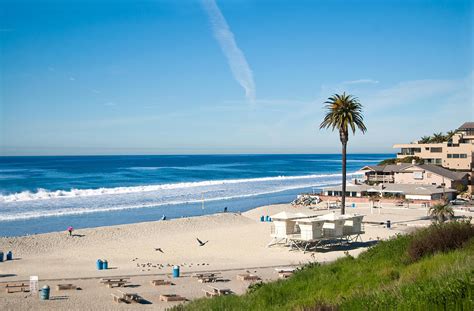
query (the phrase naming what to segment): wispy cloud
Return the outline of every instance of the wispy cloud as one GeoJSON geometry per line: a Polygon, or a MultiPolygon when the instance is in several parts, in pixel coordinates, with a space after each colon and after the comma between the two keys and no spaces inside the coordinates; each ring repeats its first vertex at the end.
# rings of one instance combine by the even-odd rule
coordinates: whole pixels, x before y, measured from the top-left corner
{"type": "Polygon", "coordinates": [[[246,97],[249,101],[254,102],[256,95],[256,88],[253,77],[253,74],[247,61],[245,56],[242,51],[237,45],[234,35],[222,13],[214,0],[202,0],[203,5],[209,17],[212,27],[214,35],[227,59],[233,75],[239,84],[244,88],[246,97]]]}
{"type": "Polygon", "coordinates": [[[118,105],[114,102],[109,101],[109,102],[104,103],[104,106],[112,107],[118,105]]]}
{"type": "Polygon", "coordinates": [[[357,79],[359,80],[356,80],[346,81],[341,84],[378,84],[379,82],[378,80],[370,79],[357,79]]]}

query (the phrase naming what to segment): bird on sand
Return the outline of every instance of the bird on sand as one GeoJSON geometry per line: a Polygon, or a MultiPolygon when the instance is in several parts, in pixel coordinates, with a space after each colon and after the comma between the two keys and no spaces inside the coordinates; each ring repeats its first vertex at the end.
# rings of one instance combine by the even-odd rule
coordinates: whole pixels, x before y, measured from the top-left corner
{"type": "Polygon", "coordinates": [[[160,248],[155,248],[155,251],[160,251],[158,252],[164,253],[164,251],[160,248]]]}
{"type": "Polygon", "coordinates": [[[199,246],[203,246],[210,241],[203,242],[198,238],[196,238],[197,242],[198,240],[199,246]]]}

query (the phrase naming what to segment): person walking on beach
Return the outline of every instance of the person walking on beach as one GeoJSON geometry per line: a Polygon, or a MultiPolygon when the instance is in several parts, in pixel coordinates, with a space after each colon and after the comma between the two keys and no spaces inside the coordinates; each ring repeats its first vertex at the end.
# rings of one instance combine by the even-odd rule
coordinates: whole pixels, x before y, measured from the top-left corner
{"type": "Polygon", "coordinates": [[[69,231],[69,236],[72,236],[73,228],[74,227],[70,226],[67,228],[68,233],[69,231]]]}

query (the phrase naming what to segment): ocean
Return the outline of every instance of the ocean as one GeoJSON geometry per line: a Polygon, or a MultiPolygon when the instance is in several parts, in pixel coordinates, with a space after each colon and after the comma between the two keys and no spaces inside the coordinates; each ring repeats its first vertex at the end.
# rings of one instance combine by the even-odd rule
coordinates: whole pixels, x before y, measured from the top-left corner
{"type": "MultiPolygon", "coordinates": [[[[340,184],[341,155],[320,154],[302,155],[175,155],[111,156],[55,156],[33,157],[0,157],[0,236],[14,236],[58,231],[62,231],[69,226],[84,228],[160,220],[163,214],[169,219],[194,216],[221,212],[226,207],[229,212],[243,212],[261,205],[291,202],[300,192],[318,192],[323,186],[340,184]]],[[[362,166],[376,163],[394,155],[380,154],[349,154],[347,164],[348,178],[353,178],[362,166]]]]}

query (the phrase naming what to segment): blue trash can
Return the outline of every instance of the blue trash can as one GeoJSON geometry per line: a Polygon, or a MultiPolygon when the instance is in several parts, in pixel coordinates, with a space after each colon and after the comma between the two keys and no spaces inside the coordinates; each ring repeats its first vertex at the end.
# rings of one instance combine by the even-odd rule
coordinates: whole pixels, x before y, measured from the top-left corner
{"type": "Polygon", "coordinates": [[[268,215],[265,217],[265,221],[268,222],[269,222],[269,216],[268,215]]]}
{"type": "Polygon", "coordinates": [[[50,287],[47,285],[46,285],[42,287],[40,295],[41,300],[49,300],[50,296],[50,287]]]}
{"type": "Polygon", "coordinates": [[[352,208],[355,208],[356,206],[356,204],[354,203],[352,203],[352,208]]]}
{"type": "Polygon", "coordinates": [[[180,267],[178,265],[174,265],[176,266],[173,266],[173,278],[179,278],[180,276],[180,267]]]}
{"type": "Polygon", "coordinates": [[[4,253],[2,252],[0,252],[0,262],[3,262],[4,257],[4,253]]]}
{"type": "Polygon", "coordinates": [[[102,269],[107,270],[108,268],[108,264],[107,260],[104,260],[102,265],[102,269]]]}
{"type": "Polygon", "coordinates": [[[12,260],[13,259],[13,255],[11,251],[10,251],[6,254],[6,258],[7,262],[8,260],[12,260]]]}
{"type": "Polygon", "coordinates": [[[265,217],[263,216],[261,216],[260,219],[261,222],[264,222],[265,221],[265,217]]]}
{"type": "Polygon", "coordinates": [[[386,225],[386,226],[389,230],[391,227],[391,221],[389,220],[387,220],[386,225]]]}
{"type": "Polygon", "coordinates": [[[103,268],[103,261],[99,259],[98,259],[96,263],[97,264],[97,268],[98,270],[102,270],[103,268]]]}

